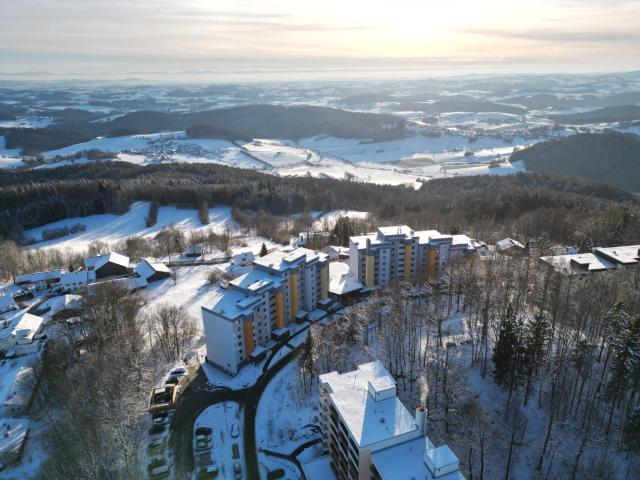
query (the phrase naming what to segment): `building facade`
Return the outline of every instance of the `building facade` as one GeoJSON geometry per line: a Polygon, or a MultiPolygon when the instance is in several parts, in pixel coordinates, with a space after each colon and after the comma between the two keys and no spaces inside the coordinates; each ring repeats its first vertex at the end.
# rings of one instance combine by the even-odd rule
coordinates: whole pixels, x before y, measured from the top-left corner
{"type": "Polygon", "coordinates": [[[327,255],[302,248],[297,248],[290,251],[275,251],[265,256],[254,259],[251,271],[229,282],[226,290],[210,308],[202,307],[203,323],[206,341],[208,361],[228,373],[235,375],[243,365],[263,352],[268,341],[274,336],[278,337],[286,335],[292,322],[305,319],[308,313],[317,309],[320,302],[328,298],[329,273],[327,255]]]}
{"type": "Polygon", "coordinates": [[[349,238],[349,264],[353,277],[367,288],[383,288],[395,281],[419,282],[436,279],[449,262],[461,255],[468,255],[477,253],[484,246],[465,235],[443,235],[434,230],[416,231],[407,226],[380,227],[377,232],[349,238]]]}

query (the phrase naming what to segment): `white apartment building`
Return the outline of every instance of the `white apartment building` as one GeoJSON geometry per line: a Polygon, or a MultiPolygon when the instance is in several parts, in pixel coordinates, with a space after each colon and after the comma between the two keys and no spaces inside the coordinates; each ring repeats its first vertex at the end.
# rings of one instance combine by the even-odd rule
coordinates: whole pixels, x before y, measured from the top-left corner
{"type": "Polygon", "coordinates": [[[280,337],[287,334],[289,325],[297,319],[304,319],[308,313],[314,311],[323,300],[328,298],[329,273],[327,255],[302,248],[298,248],[288,251],[275,251],[265,256],[254,259],[251,271],[231,281],[226,290],[210,308],[202,307],[203,323],[207,349],[207,361],[230,374],[236,375],[240,368],[250,360],[259,356],[272,336],[280,337]]]}
{"type": "Polygon", "coordinates": [[[335,478],[339,480],[400,480],[420,479],[463,480],[457,457],[446,445],[436,448],[426,435],[426,409],[420,405],[415,419],[396,395],[396,382],[379,360],[358,366],[357,370],[341,374],[333,372],[319,376],[320,390],[322,439],[328,455],[303,465],[308,480],[335,478]]]}
{"type": "Polygon", "coordinates": [[[449,262],[461,255],[475,254],[485,246],[465,235],[444,235],[435,230],[415,231],[407,226],[382,227],[375,232],[349,238],[349,264],[353,277],[367,288],[384,288],[394,281],[416,282],[437,278],[449,262]]]}

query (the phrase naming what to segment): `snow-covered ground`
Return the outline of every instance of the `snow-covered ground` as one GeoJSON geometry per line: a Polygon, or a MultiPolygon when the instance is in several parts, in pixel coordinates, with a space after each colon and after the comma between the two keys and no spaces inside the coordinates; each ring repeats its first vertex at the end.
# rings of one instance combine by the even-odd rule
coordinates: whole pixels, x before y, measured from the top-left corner
{"type": "Polygon", "coordinates": [[[291,362],[276,375],[265,389],[261,397],[257,412],[256,427],[257,444],[259,448],[286,454],[290,454],[298,446],[314,438],[319,438],[311,429],[305,426],[319,424],[319,395],[317,378],[313,380],[313,385],[308,386],[309,391],[305,393],[298,372],[298,360],[291,362]],[[283,411],[289,412],[282,416],[283,411]]]}
{"type": "MultiPolygon", "coordinates": [[[[319,433],[315,433],[311,427],[319,425],[319,395],[317,378],[305,393],[299,378],[298,371],[298,360],[291,362],[278,373],[264,390],[259,403],[256,418],[256,441],[258,448],[261,471],[264,479],[268,472],[280,468],[284,470],[286,479],[295,480],[299,478],[300,472],[292,462],[272,456],[263,451],[267,451],[290,455],[299,446],[311,440],[319,438],[319,433]],[[281,412],[288,412],[284,416],[281,412]]],[[[316,444],[303,451],[300,460],[317,456],[322,452],[321,444],[316,444]]]]}
{"type": "Polygon", "coordinates": [[[66,248],[79,250],[86,249],[91,242],[97,240],[108,243],[118,242],[132,236],[152,237],[164,228],[170,225],[177,225],[185,234],[187,233],[212,229],[217,232],[221,232],[227,229],[234,231],[238,226],[231,216],[231,207],[222,206],[209,209],[210,224],[202,225],[198,217],[197,209],[181,209],[170,206],[163,206],[159,208],[157,223],[152,227],[147,227],[145,219],[148,213],[149,207],[149,202],[135,202],[127,212],[121,215],[109,214],[103,214],[81,217],[69,218],[29,230],[25,232],[26,237],[38,241],[42,239],[42,231],[48,229],[74,225],[80,223],[86,225],[86,230],[63,237],[34,244],[31,248],[45,248],[49,247],[66,248]]]}

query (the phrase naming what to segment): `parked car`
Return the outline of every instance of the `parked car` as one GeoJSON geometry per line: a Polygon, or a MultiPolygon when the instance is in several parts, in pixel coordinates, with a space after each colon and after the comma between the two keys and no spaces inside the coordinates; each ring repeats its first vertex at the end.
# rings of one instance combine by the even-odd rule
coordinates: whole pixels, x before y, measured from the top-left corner
{"type": "Polygon", "coordinates": [[[154,417],[152,421],[153,423],[153,425],[168,425],[170,422],[169,418],[166,416],[162,416],[160,417],[154,417]]]}
{"type": "Polygon", "coordinates": [[[148,450],[151,451],[159,451],[163,449],[164,445],[164,439],[153,439],[148,445],[148,450]]]}
{"type": "Polygon", "coordinates": [[[239,447],[237,443],[233,443],[232,446],[232,456],[234,460],[235,460],[239,459],[240,455],[239,447]]]}
{"type": "Polygon", "coordinates": [[[168,477],[170,474],[170,469],[168,465],[161,465],[150,470],[149,474],[150,478],[154,480],[168,477]]]}
{"type": "Polygon", "coordinates": [[[206,467],[201,468],[198,473],[198,480],[204,480],[213,479],[217,478],[219,474],[219,470],[218,466],[214,464],[215,465],[210,465],[206,467]]]}
{"type": "Polygon", "coordinates": [[[233,469],[234,475],[236,479],[241,479],[242,477],[242,469],[240,463],[237,461],[236,460],[233,464],[233,469]]]}
{"type": "Polygon", "coordinates": [[[200,427],[195,430],[195,450],[207,450],[212,448],[212,429],[207,427],[200,427]]]}
{"type": "Polygon", "coordinates": [[[183,368],[175,368],[177,369],[173,369],[170,373],[171,376],[176,376],[180,377],[185,375],[186,374],[186,370],[183,368]]]}
{"type": "Polygon", "coordinates": [[[232,424],[231,433],[232,438],[237,438],[239,435],[239,426],[237,422],[232,424]]]}
{"type": "Polygon", "coordinates": [[[155,424],[149,429],[149,435],[153,435],[164,432],[166,429],[167,428],[163,425],[159,425],[155,424]]]}

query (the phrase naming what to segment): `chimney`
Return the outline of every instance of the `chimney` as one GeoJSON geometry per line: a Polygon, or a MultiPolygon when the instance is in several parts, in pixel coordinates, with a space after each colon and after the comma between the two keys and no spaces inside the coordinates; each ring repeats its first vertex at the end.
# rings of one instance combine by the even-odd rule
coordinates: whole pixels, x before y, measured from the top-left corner
{"type": "Polygon", "coordinates": [[[423,403],[424,404],[420,404],[416,407],[415,414],[415,423],[419,430],[421,435],[427,436],[428,412],[427,405],[423,403]]]}

